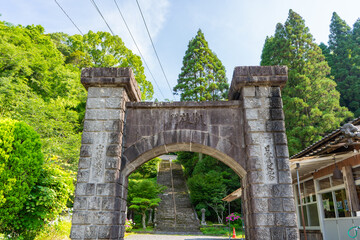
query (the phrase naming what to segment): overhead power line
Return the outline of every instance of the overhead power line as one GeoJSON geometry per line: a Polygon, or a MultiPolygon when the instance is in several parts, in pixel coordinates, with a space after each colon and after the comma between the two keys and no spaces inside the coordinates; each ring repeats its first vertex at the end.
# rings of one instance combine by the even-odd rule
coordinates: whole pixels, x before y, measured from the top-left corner
{"type": "Polygon", "coordinates": [[[136,0],[138,8],[140,12],[144,23],[149,37],[153,48],[155,53],[160,66],[163,74],[167,83],[168,86],[175,100],[175,96],[171,87],[170,86],[169,82],[164,70],[161,62],[157,52],[151,36],[148,28],[144,17],[140,6],[138,0],[136,0]]]}
{"type": "MultiPolygon", "coordinates": [[[[97,5],[95,1],[96,0],[90,0],[90,1],[93,5],[99,14],[102,18],[105,23],[113,36],[115,36],[115,35],[114,31],[113,31],[103,15],[101,11],[97,5]]],[[[150,69],[146,63],[146,65],[150,73],[159,89],[161,93],[164,99],[164,96],[161,91],[152,74],[150,70],[150,69]]],[[[120,11],[119,6],[118,9],[122,17],[123,17],[120,11]]],[[[124,18],[123,19],[125,22],[124,18]]],[[[144,60],[143,56],[142,57],[144,60]]],[[[144,62],[145,64],[145,59],[144,62]]],[[[140,50],[139,51],[140,53],[140,50]]]]}
{"type": "Polygon", "coordinates": [[[152,73],[146,61],[145,60],[144,56],[143,56],[141,51],[137,44],[133,35],[129,28],[127,23],[116,1],[117,0],[114,0],[115,3],[122,19],[133,41],[140,55],[143,60],[143,61],[156,85],[160,92],[163,98],[165,99],[165,98],[162,92],[160,87],[159,86],[152,73]]]}
{"type": "Polygon", "coordinates": [[[113,36],[115,36],[114,32],[112,30],[104,17],[97,5],[95,1],[94,0],[90,0],[90,1],[96,9],[106,24],[113,36]]]}
{"type": "Polygon", "coordinates": [[[61,6],[57,1],[58,0],[54,0],[55,2],[63,12],[68,18],[77,29],[79,31],[82,36],[83,34],[82,32],[79,28],[71,18],[61,6]]]}

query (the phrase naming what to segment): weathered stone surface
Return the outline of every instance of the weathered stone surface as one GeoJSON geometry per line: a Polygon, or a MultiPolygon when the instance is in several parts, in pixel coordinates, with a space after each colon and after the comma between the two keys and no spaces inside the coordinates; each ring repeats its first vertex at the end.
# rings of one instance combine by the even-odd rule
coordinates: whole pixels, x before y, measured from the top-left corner
{"type": "Polygon", "coordinates": [[[244,108],[247,109],[260,108],[261,106],[261,100],[259,98],[255,98],[254,96],[254,98],[248,97],[249,98],[244,98],[244,108]]]}
{"type": "Polygon", "coordinates": [[[74,211],[72,221],[73,224],[89,224],[91,223],[93,219],[92,218],[92,212],[85,211],[81,211],[77,210],[79,211],[74,211]]]}
{"type": "Polygon", "coordinates": [[[277,158],[278,171],[279,170],[284,170],[282,171],[289,170],[290,170],[289,159],[287,158],[277,158]]]}
{"type": "Polygon", "coordinates": [[[293,198],[285,198],[283,199],[283,203],[284,211],[287,212],[295,212],[295,203],[293,198]]]}
{"type": "Polygon", "coordinates": [[[286,234],[287,238],[285,239],[290,240],[296,240],[300,239],[299,234],[299,232],[297,228],[286,228],[286,234]]]}
{"type": "Polygon", "coordinates": [[[248,132],[265,132],[266,128],[265,121],[261,120],[251,120],[253,121],[248,121],[248,132]]]}
{"type": "Polygon", "coordinates": [[[81,225],[77,225],[73,224],[71,228],[71,232],[70,237],[72,239],[83,239],[84,237],[84,230],[85,226],[81,225]]]}
{"type": "Polygon", "coordinates": [[[87,145],[82,145],[80,151],[80,156],[83,157],[90,157],[91,155],[91,146],[87,145]]]}
{"type": "Polygon", "coordinates": [[[272,189],[273,186],[272,185],[262,184],[252,184],[250,187],[250,195],[253,197],[261,198],[262,197],[267,197],[265,198],[271,197],[273,196],[272,189]]]}
{"type": "Polygon", "coordinates": [[[293,196],[293,189],[291,184],[278,184],[273,186],[273,196],[276,197],[289,197],[293,196]]]}
{"type": "Polygon", "coordinates": [[[295,213],[275,213],[275,225],[280,226],[291,226],[295,227],[297,224],[296,220],[296,216],[295,213]]]}
{"type": "Polygon", "coordinates": [[[245,97],[255,97],[255,87],[253,86],[248,86],[250,87],[246,87],[242,88],[242,96],[245,97]]]}
{"type": "Polygon", "coordinates": [[[96,190],[97,195],[108,196],[115,196],[115,183],[100,183],[102,184],[97,184],[97,192],[96,190]]]}
{"type": "Polygon", "coordinates": [[[285,132],[285,125],[284,121],[268,121],[266,124],[266,131],[271,132],[285,132]]]}
{"type": "Polygon", "coordinates": [[[264,183],[264,173],[261,171],[250,171],[252,172],[248,172],[249,176],[249,183],[255,183],[260,184],[264,183]]]}
{"type": "Polygon", "coordinates": [[[89,180],[90,174],[90,170],[88,169],[81,169],[78,171],[77,180],[79,182],[88,182],[89,180]]]}
{"type": "Polygon", "coordinates": [[[79,162],[79,169],[88,169],[90,166],[91,160],[90,158],[86,158],[80,157],[79,162]]]}
{"type": "Polygon", "coordinates": [[[88,209],[91,210],[100,210],[101,208],[101,199],[103,198],[99,197],[93,197],[93,196],[88,198],[88,209]]]}
{"type": "Polygon", "coordinates": [[[285,133],[274,133],[275,143],[276,144],[287,144],[287,140],[286,135],[285,133]]]}
{"type": "Polygon", "coordinates": [[[87,197],[75,197],[74,204],[73,208],[75,209],[73,210],[86,210],[87,208],[87,197]]]}
{"type": "Polygon", "coordinates": [[[291,184],[292,182],[290,171],[279,171],[278,173],[279,179],[279,183],[291,184]]]}
{"type": "Polygon", "coordinates": [[[270,109],[271,120],[284,120],[284,114],[282,109],[270,109]]]}
{"type": "Polygon", "coordinates": [[[283,208],[282,199],[278,198],[270,198],[268,199],[269,211],[272,212],[282,212],[283,210],[283,208]]]}
{"type": "Polygon", "coordinates": [[[97,237],[97,231],[98,229],[97,228],[99,227],[95,226],[85,226],[85,238],[88,239],[96,239],[97,237]]]}
{"type": "Polygon", "coordinates": [[[104,123],[101,121],[97,121],[85,120],[84,122],[84,126],[83,131],[86,132],[99,132],[104,130],[104,123]]]}
{"type": "Polygon", "coordinates": [[[276,145],[276,156],[279,157],[287,157],[285,158],[289,157],[289,154],[287,145],[276,145]]]}
{"type": "Polygon", "coordinates": [[[270,213],[254,213],[252,217],[254,220],[254,225],[257,226],[273,226],[274,224],[275,219],[274,214],[270,213]]]}
{"type": "Polygon", "coordinates": [[[250,229],[250,234],[249,239],[264,240],[271,240],[271,235],[270,228],[268,227],[257,227],[253,229],[250,229]]]}
{"type": "Polygon", "coordinates": [[[255,198],[251,200],[251,204],[253,212],[256,213],[260,213],[269,212],[269,203],[267,198],[255,198]]]}

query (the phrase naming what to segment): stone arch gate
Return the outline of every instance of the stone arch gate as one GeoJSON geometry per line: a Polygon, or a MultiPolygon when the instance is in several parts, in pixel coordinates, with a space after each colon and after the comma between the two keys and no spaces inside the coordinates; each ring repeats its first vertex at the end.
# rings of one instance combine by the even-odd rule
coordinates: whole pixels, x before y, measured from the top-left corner
{"type": "Polygon", "coordinates": [[[280,87],[287,82],[287,68],[279,66],[268,66],[264,67],[235,67],[229,95],[229,101],[207,102],[168,102],[164,103],[140,102],[140,92],[130,68],[92,68],[83,70],[81,80],[88,91],[88,95],[80,156],[71,233],[71,239],[123,239],[127,191],[128,175],[146,161],[165,153],[177,151],[191,151],[205,153],[218,159],[230,167],[242,178],[243,202],[245,211],[246,239],[262,240],[299,239],[289,165],[280,87]]]}

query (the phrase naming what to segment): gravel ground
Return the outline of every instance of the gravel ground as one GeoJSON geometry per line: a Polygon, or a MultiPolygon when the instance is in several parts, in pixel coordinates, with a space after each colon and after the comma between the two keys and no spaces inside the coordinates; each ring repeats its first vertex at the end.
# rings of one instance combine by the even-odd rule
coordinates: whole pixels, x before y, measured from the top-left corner
{"type": "Polygon", "coordinates": [[[125,240],[195,240],[199,239],[206,240],[227,240],[230,238],[222,237],[202,236],[192,236],[172,235],[165,235],[145,234],[133,234],[135,235],[131,235],[125,238],[125,240]]]}

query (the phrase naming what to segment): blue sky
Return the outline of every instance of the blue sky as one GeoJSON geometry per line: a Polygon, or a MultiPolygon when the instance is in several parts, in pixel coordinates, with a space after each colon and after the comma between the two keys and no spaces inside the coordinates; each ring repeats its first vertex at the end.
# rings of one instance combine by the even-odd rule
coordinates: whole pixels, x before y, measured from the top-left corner
{"type": "MultiPolygon", "coordinates": [[[[230,83],[234,66],[259,65],[262,48],[266,37],[272,35],[278,22],[284,23],[288,15],[288,10],[292,9],[303,17],[317,43],[328,41],[330,19],[335,10],[351,27],[360,16],[360,0],[354,0],[235,0],[138,0],[141,7],[160,58],[171,87],[175,86],[181,69],[183,57],[189,41],[194,37],[199,27],[203,31],[211,49],[216,53],[225,66],[230,83]]],[[[77,30],[52,0],[0,0],[0,19],[16,24],[26,25],[33,24],[41,24],[48,33],[53,32],[64,32],[70,34],[78,34],[77,30]]],[[[160,100],[169,99],[174,99],[162,73],[153,50],[135,0],[116,0],[160,88],[163,95],[154,83],[155,97],[160,100]]],[[[107,27],[89,0],[57,0],[83,32],[91,31],[108,31],[107,27]]],[[[138,53],[128,33],[115,5],[114,0],[95,0],[113,31],[123,39],[127,47],[138,53]]],[[[146,68],[145,73],[148,80],[153,81],[146,68]]],[[[180,99],[176,95],[176,100],[180,99]]]]}

